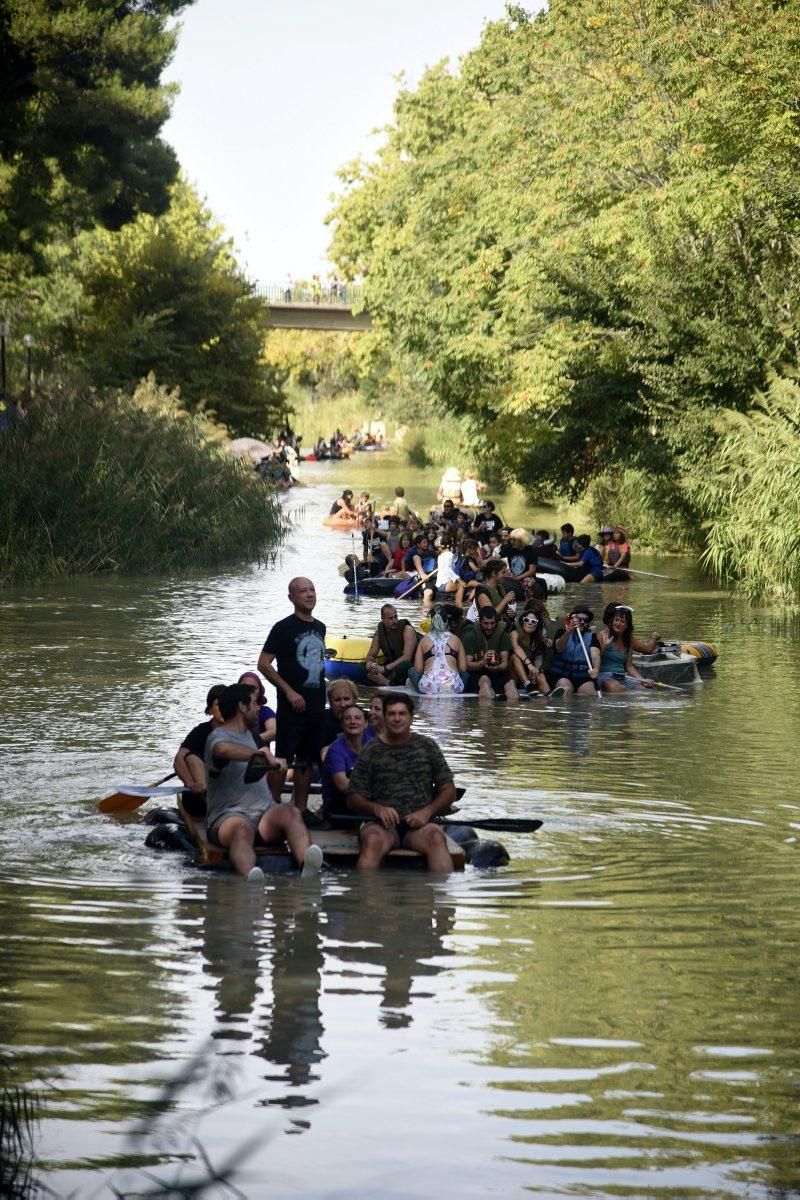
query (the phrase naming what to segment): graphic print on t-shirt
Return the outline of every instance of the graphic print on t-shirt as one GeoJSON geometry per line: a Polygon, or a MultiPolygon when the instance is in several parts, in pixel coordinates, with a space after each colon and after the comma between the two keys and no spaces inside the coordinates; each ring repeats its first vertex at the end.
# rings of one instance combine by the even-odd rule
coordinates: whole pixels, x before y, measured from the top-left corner
{"type": "Polygon", "coordinates": [[[324,642],[315,630],[305,634],[299,638],[296,644],[296,655],[298,664],[307,672],[305,681],[300,685],[303,687],[316,688],[321,687],[324,674],[324,642]]]}

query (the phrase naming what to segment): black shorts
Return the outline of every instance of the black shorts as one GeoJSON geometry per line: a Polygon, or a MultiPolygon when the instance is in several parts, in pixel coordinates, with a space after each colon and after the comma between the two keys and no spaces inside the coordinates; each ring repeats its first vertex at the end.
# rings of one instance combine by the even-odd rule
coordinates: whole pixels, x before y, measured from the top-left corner
{"type": "Polygon", "coordinates": [[[319,763],[322,744],[324,716],[324,711],[318,714],[296,713],[292,710],[284,711],[279,708],[277,716],[276,727],[275,754],[301,770],[319,763]]]}
{"type": "Polygon", "coordinates": [[[551,670],[545,673],[549,685],[551,689],[555,688],[558,684],[560,679],[568,679],[576,692],[584,683],[591,682],[587,674],[570,674],[568,671],[560,672],[556,670],[551,670]]]}
{"type": "MultiPolygon", "coordinates": [[[[398,845],[400,848],[406,835],[415,831],[407,824],[406,819],[402,819],[392,828],[398,837],[398,845]]],[[[386,828],[376,819],[370,819],[363,824],[368,825],[375,824],[382,828],[386,828]]]]}
{"type": "Polygon", "coordinates": [[[479,681],[482,676],[486,676],[491,684],[496,695],[505,695],[505,686],[509,681],[511,677],[507,671],[497,672],[481,671],[479,672],[468,672],[468,681],[465,687],[465,693],[472,694],[477,694],[479,690],[479,681]]]}

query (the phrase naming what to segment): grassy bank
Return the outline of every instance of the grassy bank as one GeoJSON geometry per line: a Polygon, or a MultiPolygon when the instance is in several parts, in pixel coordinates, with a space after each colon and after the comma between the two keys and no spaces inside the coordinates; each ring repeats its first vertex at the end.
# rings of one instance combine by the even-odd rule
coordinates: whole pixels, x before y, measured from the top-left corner
{"type": "Polygon", "coordinates": [[[155,572],[216,567],[254,560],[280,541],[282,515],[274,497],[263,482],[222,450],[222,431],[202,414],[187,414],[171,394],[149,380],[132,395],[99,396],[95,394],[46,397],[35,402],[25,420],[0,436],[0,585],[109,571],[155,572]]]}

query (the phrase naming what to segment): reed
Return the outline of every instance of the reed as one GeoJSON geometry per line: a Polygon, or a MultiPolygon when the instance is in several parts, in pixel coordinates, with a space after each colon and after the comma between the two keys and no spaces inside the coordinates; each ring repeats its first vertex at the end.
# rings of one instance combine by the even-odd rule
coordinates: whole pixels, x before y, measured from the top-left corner
{"type": "Polygon", "coordinates": [[[111,571],[143,573],[210,568],[260,559],[281,541],[285,519],[272,491],[245,466],[223,452],[224,432],[203,414],[189,414],[180,407],[177,396],[159,387],[151,377],[131,395],[68,394],[39,398],[23,422],[0,434],[0,584],[111,571]]]}
{"type": "Polygon", "coordinates": [[[706,515],[704,566],[716,580],[733,585],[751,600],[776,600],[791,608],[800,605],[800,387],[793,375],[773,376],[765,393],[758,394],[753,408],[748,413],[726,412],[715,419],[719,442],[715,458],[685,481],[697,509],[706,515]]]}
{"type": "Polygon", "coordinates": [[[38,1183],[33,1173],[33,1133],[40,1114],[40,1103],[38,1097],[12,1080],[12,1059],[5,1050],[0,1056],[0,1195],[6,1200],[28,1200],[39,1192],[38,1183]]]}

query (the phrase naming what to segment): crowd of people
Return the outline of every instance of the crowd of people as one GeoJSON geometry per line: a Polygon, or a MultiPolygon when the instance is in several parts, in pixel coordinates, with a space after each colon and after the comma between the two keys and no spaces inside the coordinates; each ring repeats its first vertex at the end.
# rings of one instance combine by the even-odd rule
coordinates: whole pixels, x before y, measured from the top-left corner
{"type": "Polygon", "coordinates": [[[357,430],[346,436],[338,427],[327,441],[322,435],[315,444],[312,457],[318,461],[331,459],[338,460],[351,457],[354,452],[369,450],[383,450],[388,447],[383,432],[378,432],[357,430]]]}
{"type": "Polygon", "coordinates": [[[331,507],[329,519],[361,529],[362,555],[347,555],[342,573],[351,582],[381,576],[421,589],[424,603],[429,606],[437,595],[474,610],[483,589],[488,589],[489,601],[501,613],[521,599],[547,596],[547,587],[537,579],[537,569],[546,575],[549,564],[558,563],[577,568],[579,583],[600,582],[607,568],[629,568],[632,555],[625,531],[619,526],[604,525],[594,543],[588,534],[577,535],[569,522],[561,526],[558,537],[543,529],[509,528],[492,499],[482,499],[471,510],[446,497],[432,509],[425,520],[412,510],[400,485],[392,501],[375,511],[366,491],[356,500],[352,489],[345,489],[331,507]]]}
{"type": "Polygon", "coordinates": [[[305,876],[319,874],[323,852],[309,839],[309,826],[355,820],[359,827],[359,869],[377,868],[389,851],[400,846],[424,854],[430,870],[444,872],[453,867],[443,831],[433,819],[451,808],[456,798],[453,776],[436,741],[412,731],[414,705],[408,694],[390,692],[372,701],[368,714],[359,706],[357,688],[348,680],[337,680],[327,687],[324,674],[326,626],[315,617],[316,593],[312,580],[298,576],[288,584],[292,613],[271,626],[258,661],[258,672],[246,672],[233,685],[214,684],[207,694],[206,719],[185,737],[175,757],[175,770],[188,791],[204,806],[208,840],[225,849],[235,870],[248,881],[264,880],[256,861],[256,846],[286,842],[305,876]],[[314,767],[322,767],[322,816],[308,813],[309,788],[314,767]],[[276,689],[277,711],[267,706],[263,678],[276,689]],[[292,802],[282,804],[282,792],[291,767],[292,802]]]}

